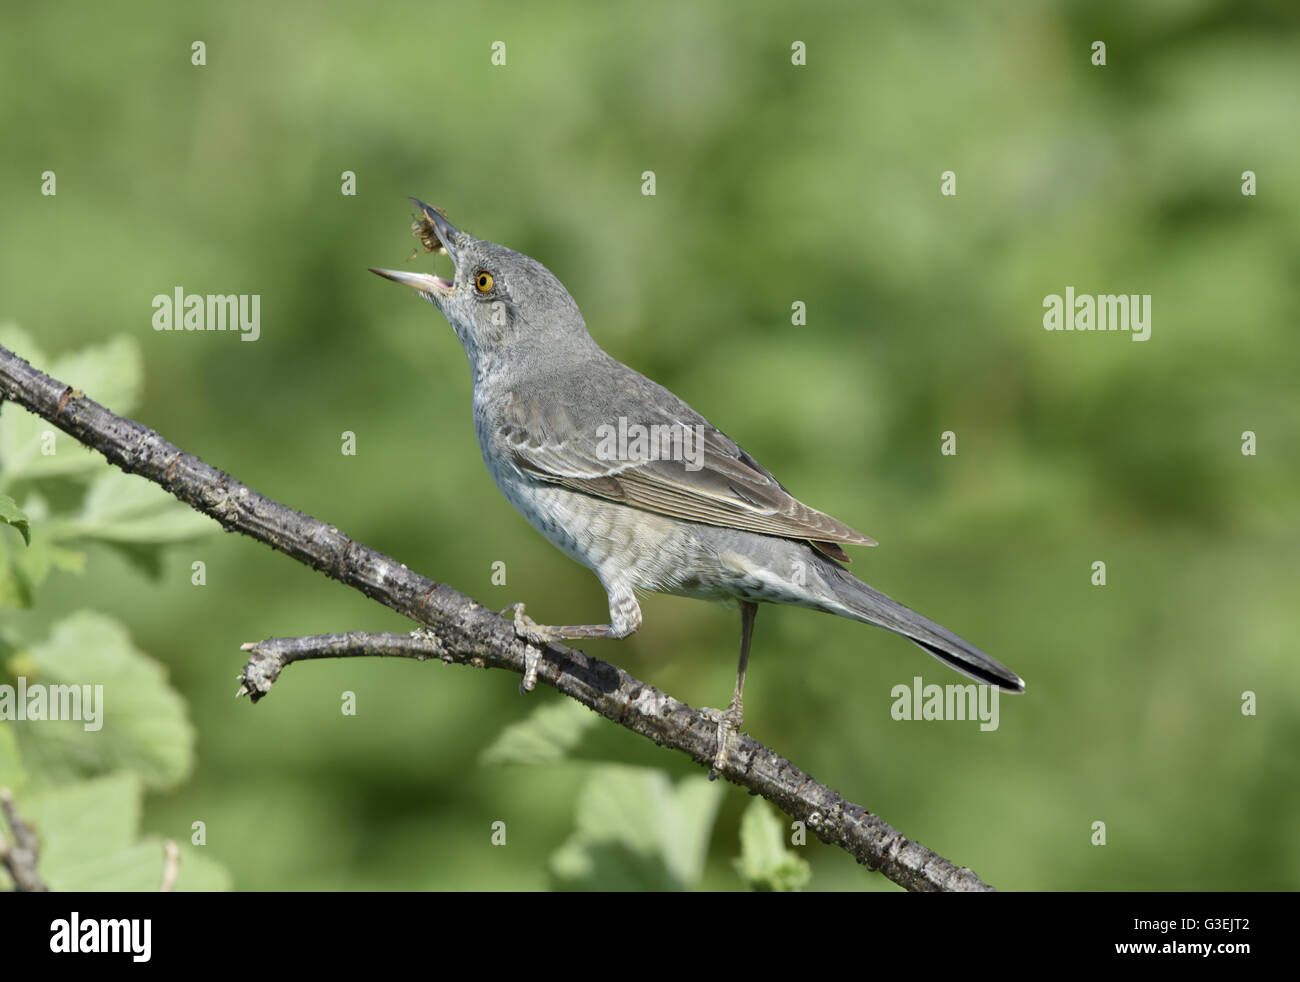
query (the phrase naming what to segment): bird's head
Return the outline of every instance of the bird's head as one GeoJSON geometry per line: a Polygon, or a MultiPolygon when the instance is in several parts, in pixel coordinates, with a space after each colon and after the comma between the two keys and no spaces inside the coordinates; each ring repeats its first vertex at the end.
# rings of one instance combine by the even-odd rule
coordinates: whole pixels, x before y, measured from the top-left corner
{"type": "Polygon", "coordinates": [[[378,275],[413,288],[443,313],[465,348],[473,366],[500,361],[509,353],[520,357],[543,353],[571,338],[590,340],[577,305],[557,278],[538,261],[503,246],[475,238],[454,227],[440,212],[416,199],[411,199],[422,213],[414,228],[429,250],[443,251],[451,258],[455,271],[450,281],[436,275],[371,268],[378,275]]]}

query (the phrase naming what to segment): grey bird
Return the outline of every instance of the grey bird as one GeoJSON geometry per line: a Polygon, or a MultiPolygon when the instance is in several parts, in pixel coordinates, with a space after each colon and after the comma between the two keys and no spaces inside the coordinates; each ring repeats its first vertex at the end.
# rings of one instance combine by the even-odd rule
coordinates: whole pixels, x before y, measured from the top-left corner
{"type": "Polygon", "coordinates": [[[840,564],[850,560],[841,545],[876,545],[872,539],[797,500],[749,454],[673,393],[610,356],[593,340],[575,301],[555,276],[535,259],[457,230],[439,211],[413,198],[423,217],[414,226],[430,251],[441,248],[454,263],[454,278],[382,269],[370,271],[413,288],[444,315],[466,351],[473,379],[473,418],[485,465],[506,499],[553,545],[594,572],[609,597],[609,625],[538,626],[518,603],[512,612],[517,635],[536,644],[565,639],[627,637],[641,626],[638,590],[739,602],[742,624],[739,667],[732,700],[726,711],[710,710],[718,729],[712,777],[726,769],[730,739],[743,720],[743,688],[757,604],[772,603],[806,607],[892,630],[966,676],[1008,692],[1023,692],[1022,679],[964,639],[858,580],[840,564]]]}

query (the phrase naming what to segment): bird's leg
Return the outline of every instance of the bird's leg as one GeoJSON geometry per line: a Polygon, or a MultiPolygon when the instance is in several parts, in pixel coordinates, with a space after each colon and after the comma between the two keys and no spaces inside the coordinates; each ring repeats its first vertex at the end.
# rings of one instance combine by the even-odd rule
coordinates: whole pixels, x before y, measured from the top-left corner
{"type": "Polygon", "coordinates": [[[709,775],[710,780],[715,779],[727,765],[730,739],[732,734],[738,731],[743,720],[743,690],[757,606],[754,602],[741,600],[742,632],[738,671],[732,700],[726,711],[709,710],[705,712],[717,721],[717,747],[714,760],[709,775]]]}
{"type": "Polygon", "coordinates": [[[633,633],[640,627],[642,619],[639,605],[632,589],[618,584],[606,584],[610,610],[610,623],[606,625],[539,625],[526,615],[524,603],[517,603],[503,611],[503,616],[511,616],[518,636],[533,643],[544,644],[558,640],[593,638],[623,638],[633,633]]]}

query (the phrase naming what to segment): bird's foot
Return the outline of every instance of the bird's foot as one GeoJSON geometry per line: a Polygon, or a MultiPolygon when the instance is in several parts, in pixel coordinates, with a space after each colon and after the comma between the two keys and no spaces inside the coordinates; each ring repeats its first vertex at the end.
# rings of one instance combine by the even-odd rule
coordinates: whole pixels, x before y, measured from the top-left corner
{"type": "Polygon", "coordinates": [[[517,636],[534,644],[548,644],[555,641],[600,638],[621,638],[635,630],[636,624],[631,627],[619,630],[609,625],[539,625],[524,613],[524,603],[517,603],[502,611],[502,616],[512,618],[517,636]]]}
{"type": "Polygon", "coordinates": [[[524,603],[517,603],[502,611],[502,617],[513,613],[513,619],[516,635],[527,642],[525,649],[525,666],[519,689],[521,695],[530,692],[535,688],[540,655],[540,650],[533,644],[544,644],[551,639],[544,633],[544,629],[534,623],[524,612],[524,603]]]}
{"type": "Polygon", "coordinates": [[[546,644],[556,639],[550,628],[536,623],[525,614],[525,604],[521,602],[514,604],[502,611],[502,616],[511,617],[517,637],[535,644],[546,644]]]}
{"type": "Polygon", "coordinates": [[[712,765],[708,776],[710,780],[714,780],[723,773],[728,763],[730,746],[732,735],[738,732],[743,721],[743,704],[735,701],[724,711],[712,708],[703,708],[700,713],[717,725],[716,737],[717,747],[712,765]]]}

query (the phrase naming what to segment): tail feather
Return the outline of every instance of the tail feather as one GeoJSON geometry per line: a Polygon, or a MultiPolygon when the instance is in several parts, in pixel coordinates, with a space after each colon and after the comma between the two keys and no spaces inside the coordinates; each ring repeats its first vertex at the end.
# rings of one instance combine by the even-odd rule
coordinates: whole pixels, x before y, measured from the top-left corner
{"type": "Polygon", "coordinates": [[[1015,693],[1024,692],[1025,684],[1019,676],[959,636],[862,582],[840,567],[825,562],[823,570],[827,584],[845,609],[831,611],[865,623],[883,627],[901,635],[957,671],[979,682],[995,686],[1004,691],[1015,693]]]}

